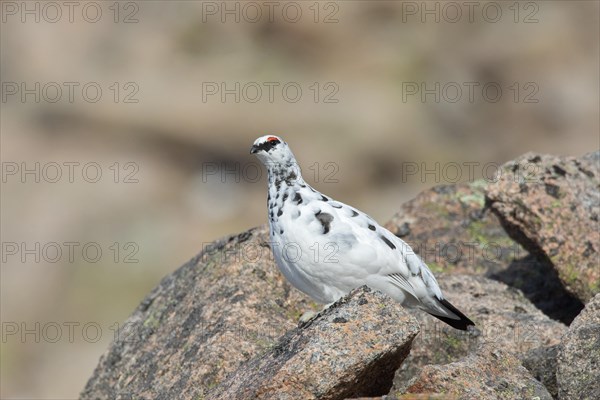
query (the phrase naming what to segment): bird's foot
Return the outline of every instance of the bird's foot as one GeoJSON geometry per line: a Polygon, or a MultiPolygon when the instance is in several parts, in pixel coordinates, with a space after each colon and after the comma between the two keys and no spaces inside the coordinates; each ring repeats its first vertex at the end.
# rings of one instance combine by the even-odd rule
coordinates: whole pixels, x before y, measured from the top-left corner
{"type": "Polygon", "coordinates": [[[310,324],[313,320],[317,318],[320,313],[310,310],[304,313],[300,318],[298,323],[298,327],[302,328],[310,324]]]}
{"type": "Polygon", "coordinates": [[[298,323],[298,327],[302,328],[308,325],[314,321],[317,318],[328,310],[335,302],[333,302],[326,305],[318,312],[316,312],[312,310],[306,311],[300,318],[298,323]]]}

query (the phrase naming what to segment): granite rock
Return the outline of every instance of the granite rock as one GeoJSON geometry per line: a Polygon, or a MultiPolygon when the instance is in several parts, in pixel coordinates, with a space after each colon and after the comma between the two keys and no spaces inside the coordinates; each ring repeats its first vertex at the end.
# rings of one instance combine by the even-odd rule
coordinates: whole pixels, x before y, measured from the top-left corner
{"type": "Polygon", "coordinates": [[[565,287],[584,303],[600,291],[600,270],[599,266],[600,236],[599,224],[600,206],[600,150],[579,158],[544,155],[529,153],[503,165],[498,174],[496,182],[487,187],[486,200],[492,210],[500,219],[507,232],[530,252],[537,255],[553,265],[565,287]]]}
{"type": "Polygon", "coordinates": [[[403,307],[384,294],[362,287],[354,291],[321,313],[309,323],[289,332],[269,351],[245,363],[225,380],[208,398],[215,399],[343,399],[349,397],[383,395],[390,390],[395,371],[408,354],[412,341],[419,331],[417,322],[403,307]]]}
{"type": "Polygon", "coordinates": [[[588,303],[582,312],[573,322],[562,340],[558,360],[557,376],[559,399],[600,399],[600,293],[588,303]]]}
{"type": "Polygon", "coordinates": [[[299,317],[306,309],[316,308],[307,297],[290,286],[274,264],[268,242],[268,229],[261,227],[217,241],[205,247],[202,252],[164,279],[142,302],[124,324],[122,331],[103,356],[81,395],[82,399],[149,398],[200,398],[221,382],[226,375],[257,354],[268,351],[285,332],[295,327],[299,317]]]}
{"type": "Polygon", "coordinates": [[[426,364],[444,364],[457,361],[475,351],[481,343],[492,343],[521,360],[530,350],[537,348],[558,345],[567,327],[563,324],[549,318],[527,300],[520,291],[499,282],[475,275],[459,275],[441,274],[436,278],[446,297],[458,308],[475,322],[477,330],[468,332],[455,330],[434,318],[417,310],[411,311],[421,326],[421,332],[413,343],[410,355],[401,366],[394,381],[397,391],[402,392],[410,381],[426,364]]]}
{"type": "Polygon", "coordinates": [[[439,186],[422,192],[415,198],[401,205],[399,210],[385,227],[410,244],[415,251],[428,265],[433,272],[460,273],[481,275],[507,284],[522,291],[529,300],[547,315],[566,324],[570,323],[583,308],[583,304],[564,288],[553,265],[543,257],[531,254],[509,236],[504,229],[497,215],[491,212],[485,204],[485,193],[491,181],[480,180],[470,183],[439,186]]]}
{"type": "Polygon", "coordinates": [[[459,361],[443,365],[429,365],[423,368],[420,374],[413,380],[408,388],[406,393],[443,394],[445,399],[530,399],[551,400],[551,396],[543,385],[534,378],[530,374],[511,353],[501,348],[495,343],[483,343],[476,351],[459,361]]]}

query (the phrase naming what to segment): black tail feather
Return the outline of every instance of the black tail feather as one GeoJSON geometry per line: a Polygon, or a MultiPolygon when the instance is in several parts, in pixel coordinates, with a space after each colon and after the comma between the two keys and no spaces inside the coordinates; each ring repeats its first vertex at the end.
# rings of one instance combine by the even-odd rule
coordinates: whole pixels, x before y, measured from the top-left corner
{"type": "Polygon", "coordinates": [[[435,317],[446,323],[456,329],[465,331],[468,330],[468,326],[476,326],[473,322],[460,311],[449,302],[444,299],[436,299],[442,306],[446,308],[461,319],[454,319],[449,317],[436,315],[431,313],[429,314],[435,317]]]}

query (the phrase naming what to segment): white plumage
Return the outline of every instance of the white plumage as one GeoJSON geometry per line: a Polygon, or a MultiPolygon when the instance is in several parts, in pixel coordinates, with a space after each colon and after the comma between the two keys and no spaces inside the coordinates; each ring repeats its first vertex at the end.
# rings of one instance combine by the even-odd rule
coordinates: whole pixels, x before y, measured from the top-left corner
{"type": "Polygon", "coordinates": [[[381,226],[367,215],[352,207],[329,198],[315,190],[302,179],[299,166],[287,144],[280,137],[269,135],[258,138],[250,150],[267,166],[269,182],[268,207],[270,230],[273,254],[278,266],[284,275],[295,287],[321,303],[332,303],[355,288],[365,284],[374,289],[384,292],[405,306],[419,308],[458,329],[464,330],[475,324],[445,299],[433,275],[425,264],[405,242],[381,226]]]}

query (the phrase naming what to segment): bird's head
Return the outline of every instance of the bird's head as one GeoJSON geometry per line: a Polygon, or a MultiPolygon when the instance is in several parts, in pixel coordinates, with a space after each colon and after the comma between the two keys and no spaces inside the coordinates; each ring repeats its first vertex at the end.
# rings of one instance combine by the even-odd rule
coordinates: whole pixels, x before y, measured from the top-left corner
{"type": "Polygon", "coordinates": [[[291,165],[296,163],[295,159],[287,143],[277,136],[271,135],[266,135],[256,139],[250,150],[251,153],[256,155],[267,167],[273,167],[291,165]]]}

